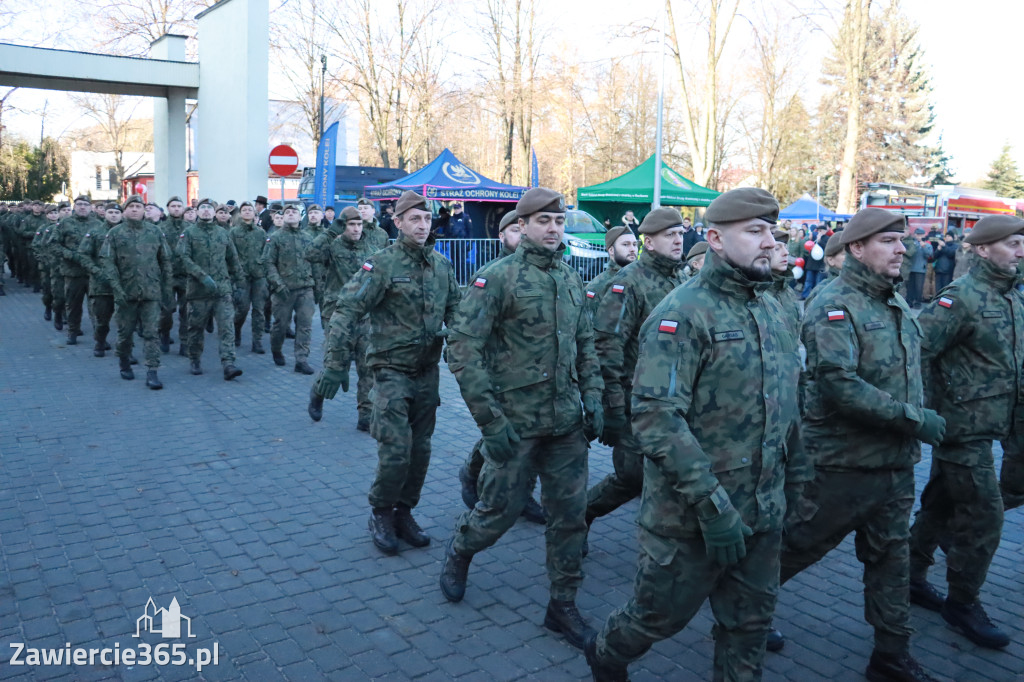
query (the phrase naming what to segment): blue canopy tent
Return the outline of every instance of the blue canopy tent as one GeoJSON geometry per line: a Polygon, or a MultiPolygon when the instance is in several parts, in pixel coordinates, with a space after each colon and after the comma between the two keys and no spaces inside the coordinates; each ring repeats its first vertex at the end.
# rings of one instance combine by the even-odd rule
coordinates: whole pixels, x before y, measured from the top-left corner
{"type": "Polygon", "coordinates": [[[799,199],[780,211],[779,220],[806,221],[820,221],[824,222],[842,220],[849,220],[850,215],[836,213],[823,206],[806,192],[799,199]]]}
{"type": "Polygon", "coordinates": [[[473,237],[495,236],[498,221],[505,212],[514,208],[514,204],[528,188],[496,182],[474,171],[460,161],[449,149],[445,148],[433,161],[414,173],[394,181],[365,187],[364,197],[373,201],[395,200],[405,191],[410,190],[418,192],[429,200],[438,201],[461,200],[473,223],[473,237]]]}

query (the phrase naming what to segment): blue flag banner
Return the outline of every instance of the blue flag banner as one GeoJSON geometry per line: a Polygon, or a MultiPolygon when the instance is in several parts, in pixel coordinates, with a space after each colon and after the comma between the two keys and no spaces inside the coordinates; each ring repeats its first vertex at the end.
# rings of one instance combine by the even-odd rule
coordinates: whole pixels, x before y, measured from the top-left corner
{"type": "Polygon", "coordinates": [[[325,132],[320,141],[317,152],[317,164],[315,173],[314,192],[313,202],[321,207],[334,205],[335,197],[336,153],[339,122],[334,122],[325,132]]]}
{"type": "Polygon", "coordinates": [[[539,170],[537,157],[535,151],[531,146],[532,163],[531,164],[531,187],[539,187],[539,170]]]}

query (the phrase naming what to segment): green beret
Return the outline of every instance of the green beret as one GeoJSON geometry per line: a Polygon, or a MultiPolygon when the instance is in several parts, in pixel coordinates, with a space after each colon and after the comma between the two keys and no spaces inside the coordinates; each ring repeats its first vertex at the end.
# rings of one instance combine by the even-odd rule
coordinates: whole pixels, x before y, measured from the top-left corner
{"type": "Polygon", "coordinates": [[[844,229],[840,238],[841,244],[844,246],[854,242],[860,241],[882,232],[903,232],[905,227],[905,217],[901,214],[879,208],[865,208],[856,213],[844,229]]]}
{"type": "Polygon", "coordinates": [[[397,201],[395,207],[395,215],[400,215],[410,209],[416,209],[429,212],[425,198],[419,194],[411,190],[406,190],[397,201]]]}
{"type": "Polygon", "coordinates": [[[788,244],[790,238],[789,231],[778,229],[773,231],[773,236],[776,242],[788,244]]]}
{"type": "Polygon", "coordinates": [[[632,234],[629,230],[629,228],[624,225],[620,225],[615,227],[614,227],[607,231],[605,237],[605,245],[606,249],[612,247],[617,240],[624,234],[632,234]]]}
{"type": "Polygon", "coordinates": [[[670,228],[682,225],[683,218],[677,209],[669,207],[660,207],[648,213],[644,218],[638,229],[638,234],[655,234],[670,228]]]}
{"type": "Polygon", "coordinates": [[[141,205],[145,205],[140,195],[135,194],[128,197],[125,202],[124,205],[125,208],[134,203],[137,203],[141,205]]]}
{"type": "Polygon", "coordinates": [[[993,215],[984,217],[976,223],[971,231],[963,240],[967,243],[973,245],[981,245],[993,243],[1011,235],[1018,234],[1024,232],[1024,220],[1011,215],[993,215]]]}
{"type": "Polygon", "coordinates": [[[346,206],[342,211],[340,215],[341,221],[346,222],[353,220],[361,220],[361,216],[356,208],[352,206],[346,206]]]}
{"type": "Polygon", "coordinates": [[[843,243],[841,233],[836,232],[832,235],[827,242],[824,251],[824,257],[834,257],[844,250],[845,244],[843,243]]]}
{"type": "Polygon", "coordinates": [[[699,242],[695,243],[686,256],[687,261],[691,260],[696,257],[705,254],[708,249],[708,243],[704,240],[699,242]]]}
{"type": "Polygon", "coordinates": [[[704,219],[710,223],[723,224],[757,218],[772,224],[777,222],[780,208],[778,202],[772,194],[763,189],[751,187],[743,187],[731,190],[722,194],[712,201],[705,213],[704,219]]]}
{"type": "Polygon", "coordinates": [[[499,222],[498,229],[499,233],[513,223],[517,221],[518,217],[515,210],[511,210],[506,213],[502,217],[499,222]]]}
{"type": "Polygon", "coordinates": [[[516,213],[519,218],[527,219],[530,215],[539,212],[564,213],[566,209],[563,195],[551,189],[542,187],[534,187],[524,193],[516,205],[516,213]]]}
{"type": "Polygon", "coordinates": [[[123,212],[121,206],[116,203],[108,203],[105,207],[105,211],[115,210],[119,212],[123,212]]]}
{"type": "Polygon", "coordinates": [[[372,206],[373,204],[371,201],[365,198],[360,198],[357,202],[357,206],[372,206]]]}
{"type": "Polygon", "coordinates": [[[307,208],[307,215],[310,211],[314,211],[314,210],[322,212],[322,208],[317,204],[310,204],[307,208]]]}
{"type": "Polygon", "coordinates": [[[170,203],[172,203],[176,201],[180,203],[184,203],[180,197],[178,196],[173,196],[167,201],[167,205],[168,207],[170,203]]]}
{"type": "Polygon", "coordinates": [[[210,198],[205,198],[200,200],[197,204],[196,209],[200,208],[205,205],[209,205],[211,208],[215,208],[214,203],[210,198]]]}
{"type": "Polygon", "coordinates": [[[230,214],[232,207],[226,204],[222,204],[217,206],[215,210],[217,212],[225,212],[230,214]]]}
{"type": "Polygon", "coordinates": [[[91,200],[89,196],[85,195],[79,195],[72,201],[76,202],[80,201],[84,201],[91,204],[91,200]]]}

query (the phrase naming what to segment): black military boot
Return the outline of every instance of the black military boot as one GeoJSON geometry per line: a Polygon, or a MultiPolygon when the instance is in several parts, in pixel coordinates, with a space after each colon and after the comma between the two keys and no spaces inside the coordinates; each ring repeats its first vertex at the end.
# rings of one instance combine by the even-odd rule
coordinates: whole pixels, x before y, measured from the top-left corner
{"type": "Polygon", "coordinates": [[[286,332],[285,336],[289,339],[294,339],[295,337],[295,331],[293,328],[289,327],[286,332]]]}
{"type": "Polygon", "coordinates": [[[394,511],[390,506],[385,508],[373,508],[368,522],[368,526],[374,545],[386,555],[395,555],[398,551],[398,542],[395,534],[394,511]]]}
{"type": "Polygon", "coordinates": [[[369,432],[370,424],[370,420],[369,416],[364,415],[360,414],[357,419],[357,425],[356,427],[358,431],[369,432]]]}
{"type": "Polygon", "coordinates": [[[251,349],[252,352],[258,354],[265,354],[265,350],[260,338],[254,338],[252,342],[251,349]]]}
{"type": "Polygon", "coordinates": [[[1009,643],[1009,637],[995,626],[988,617],[981,604],[977,599],[970,603],[963,603],[947,598],[941,611],[942,618],[952,627],[977,645],[988,648],[999,649],[1006,647],[1009,643]]]}
{"type": "Polygon", "coordinates": [[[464,503],[471,511],[479,500],[477,490],[477,481],[472,478],[467,466],[464,464],[459,470],[458,476],[461,488],[461,496],[464,503]]]}
{"type": "Polygon", "coordinates": [[[6,296],[6,292],[3,284],[0,284],[0,296],[6,296]]]}
{"type": "Polygon", "coordinates": [[[129,359],[131,365],[138,365],[139,363],[138,359],[133,356],[135,355],[131,355],[130,354],[129,359]]]}
{"type": "Polygon", "coordinates": [[[77,345],[77,335],[74,331],[70,331],[67,338],[66,345],[77,345]]]}
{"type": "Polygon", "coordinates": [[[235,328],[234,343],[235,347],[240,347],[241,343],[242,324],[236,323],[235,328]]]}
{"type": "Polygon", "coordinates": [[[546,524],[546,514],[542,506],[530,495],[527,500],[521,513],[521,516],[530,522],[542,525],[546,524]]]}
{"type": "Polygon", "coordinates": [[[105,337],[104,338],[103,342],[104,346],[104,350],[107,351],[112,350],[112,347],[105,337]]]}
{"type": "Polygon", "coordinates": [[[614,667],[603,663],[598,660],[596,652],[596,646],[597,632],[593,632],[586,640],[584,647],[585,656],[587,663],[590,668],[594,682],[629,682],[628,672],[626,668],[614,667]]]}
{"type": "Polygon", "coordinates": [[[911,603],[932,611],[941,613],[944,604],[946,600],[946,596],[940,592],[931,583],[924,579],[918,580],[911,579],[909,585],[909,598],[911,603]]]}
{"type": "Polygon", "coordinates": [[[51,321],[52,317],[52,311],[50,306],[46,306],[44,310],[44,320],[47,321],[51,321]]]}
{"type": "Polygon", "coordinates": [[[213,317],[209,318],[206,325],[206,329],[207,333],[213,333],[214,331],[214,322],[213,317]]]}
{"type": "Polygon", "coordinates": [[[294,372],[303,374],[308,375],[313,375],[316,371],[305,361],[297,361],[294,367],[294,372]]]}
{"type": "Polygon", "coordinates": [[[228,364],[223,367],[224,380],[230,381],[237,377],[242,375],[243,371],[232,364],[228,364]]]}
{"type": "Polygon", "coordinates": [[[278,366],[285,366],[286,362],[285,358],[282,352],[278,351],[272,351],[274,363],[278,366]]]}
{"type": "Polygon", "coordinates": [[[772,652],[777,652],[783,649],[786,641],[785,636],[777,628],[771,627],[767,635],[766,650],[772,652]]]}
{"type": "Polygon", "coordinates": [[[59,307],[53,310],[53,318],[54,328],[59,331],[63,330],[63,310],[59,307]]]}
{"type": "Polygon", "coordinates": [[[429,536],[425,534],[413,517],[410,508],[404,505],[397,505],[394,511],[394,521],[396,536],[414,547],[425,547],[429,545],[431,540],[429,536]]]}
{"type": "Polygon", "coordinates": [[[160,332],[160,349],[162,353],[168,353],[170,349],[170,337],[169,332],[160,332]]]}
{"type": "Polygon", "coordinates": [[[318,422],[322,419],[323,411],[324,398],[317,393],[315,384],[310,390],[309,399],[307,410],[309,415],[314,422],[318,422]]]}
{"type": "Polygon", "coordinates": [[[900,654],[890,654],[873,651],[868,667],[865,672],[866,678],[872,682],[937,682],[936,678],[929,675],[907,651],[900,654]]]}
{"type": "Polygon", "coordinates": [[[163,385],[158,378],[157,371],[156,369],[148,369],[147,371],[146,386],[153,390],[159,390],[163,388],[163,385]]]}
{"type": "Polygon", "coordinates": [[[179,355],[184,357],[187,356],[187,352],[186,343],[183,341],[179,346],[179,355]]]}
{"type": "Polygon", "coordinates": [[[97,341],[94,346],[93,353],[95,357],[99,357],[101,358],[105,356],[105,352],[104,345],[101,341],[97,341]]]}
{"type": "Polygon", "coordinates": [[[468,571],[472,558],[458,553],[454,548],[454,536],[449,540],[446,550],[440,578],[440,588],[446,599],[452,602],[458,602],[462,600],[465,593],[468,575],[468,571]]]}
{"type": "Polygon", "coordinates": [[[129,380],[134,379],[134,373],[131,367],[130,362],[128,357],[119,357],[120,373],[122,379],[129,380]]]}
{"type": "Polygon", "coordinates": [[[594,633],[593,631],[580,614],[574,601],[567,601],[550,599],[544,621],[544,626],[553,631],[564,635],[568,643],[579,649],[583,649],[586,638],[594,633]]]}
{"type": "Polygon", "coordinates": [[[200,359],[192,359],[190,365],[190,371],[192,375],[202,375],[203,371],[201,367],[200,359]]]}

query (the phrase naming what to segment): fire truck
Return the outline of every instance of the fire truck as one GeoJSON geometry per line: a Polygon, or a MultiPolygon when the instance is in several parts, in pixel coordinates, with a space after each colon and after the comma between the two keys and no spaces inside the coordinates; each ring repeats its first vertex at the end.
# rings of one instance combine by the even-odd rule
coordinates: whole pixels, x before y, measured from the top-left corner
{"type": "Polygon", "coordinates": [[[860,208],[874,207],[900,212],[907,216],[909,225],[913,227],[924,227],[927,232],[934,226],[943,234],[949,229],[960,235],[968,232],[978,220],[988,215],[1014,215],[1024,218],[1024,200],[999,197],[992,191],[953,185],[940,185],[930,188],[891,183],[871,183],[861,197],[860,208]]]}

